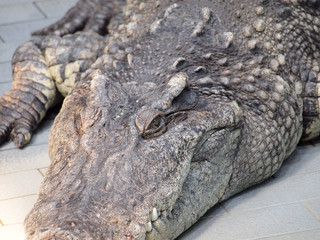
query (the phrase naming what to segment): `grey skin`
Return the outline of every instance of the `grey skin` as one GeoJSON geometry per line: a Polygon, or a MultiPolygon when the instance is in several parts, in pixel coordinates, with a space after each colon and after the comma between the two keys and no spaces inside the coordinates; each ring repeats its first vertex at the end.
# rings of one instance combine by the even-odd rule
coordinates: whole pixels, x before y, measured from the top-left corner
{"type": "Polygon", "coordinates": [[[195,222],[211,207],[248,187],[261,182],[274,174],[293,151],[301,137],[311,139],[319,136],[319,71],[320,5],[318,0],[265,0],[261,1],[237,0],[129,1],[125,3],[120,1],[81,1],[61,21],[38,33],[56,35],[35,39],[19,49],[14,57],[16,75],[29,71],[30,77],[14,77],[14,89],[0,100],[0,109],[2,136],[10,136],[21,147],[30,140],[32,131],[50,106],[54,105],[60,92],[66,96],[61,110],[54,123],[49,142],[49,151],[52,162],[40,190],[37,202],[25,221],[27,240],[68,239],[78,240],[135,239],[174,239],[195,222]],[[104,38],[95,33],[101,28],[102,18],[109,27],[109,39],[104,38]],[[31,109],[40,116],[32,122],[27,116],[31,109]],[[32,108],[15,109],[16,103],[22,102],[32,108]],[[28,99],[22,92],[30,92],[28,99]],[[82,29],[79,33],[63,36],[82,29]],[[29,88],[23,83],[28,79],[29,88]],[[95,7],[86,12],[89,5],[95,7]],[[47,78],[37,78],[38,74],[47,78]]]}

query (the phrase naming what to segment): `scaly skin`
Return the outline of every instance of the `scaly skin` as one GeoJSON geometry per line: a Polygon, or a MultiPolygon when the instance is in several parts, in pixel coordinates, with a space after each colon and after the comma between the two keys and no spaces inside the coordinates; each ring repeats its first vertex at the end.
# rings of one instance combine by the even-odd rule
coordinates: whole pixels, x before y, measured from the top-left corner
{"type": "MultiPolygon", "coordinates": [[[[39,192],[39,199],[25,221],[27,239],[34,240],[57,239],[139,239],[174,239],[195,222],[211,207],[237,193],[272,176],[295,148],[302,135],[306,138],[313,138],[319,135],[319,105],[318,100],[320,17],[319,1],[314,0],[212,1],[207,0],[161,1],[137,1],[127,1],[123,14],[115,15],[108,26],[111,30],[102,55],[79,78],[75,87],[65,99],[62,109],[55,121],[49,140],[49,151],[52,162],[39,192]]],[[[69,94],[68,81],[56,69],[50,70],[54,75],[58,91],[69,94]]],[[[63,51],[67,60],[70,53],[63,51]]]]}
{"type": "Polygon", "coordinates": [[[61,100],[60,94],[66,96],[71,90],[80,78],[81,73],[86,71],[103,51],[105,39],[93,32],[87,33],[79,33],[72,35],[68,35],[62,38],[56,36],[44,37],[40,39],[33,40],[22,45],[17,49],[13,57],[12,63],[13,67],[13,85],[11,90],[0,99],[0,143],[6,140],[9,136],[15,142],[18,147],[22,147],[29,142],[33,131],[46,114],[47,110],[61,100]]]}
{"type": "Polygon", "coordinates": [[[32,40],[20,46],[13,55],[12,65],[13,71],[13,85],[11,90],[0,99],[0,143],[6,141],[9,137],[21,148],[31,141],[32,132],[38,125],[45,115],[48,109],[58,103],[62,99],[60,95],[66,96],[80,79],[81,73],[85,72],[102,53],[105,45],[105,39],[98,34],[104,34],[107,30],[107,23],[117,10],[119,11],[121,4],[108,1],[86,1],[81,1],[64,16],[64,18],[48,27],[34,33],[39,35],[48,34],[53,34],[53,36],[43,37],[32,40]],[[73,35],[67,35],[75,32],[82,29],[82,32],[78,32],[73,35]]]}

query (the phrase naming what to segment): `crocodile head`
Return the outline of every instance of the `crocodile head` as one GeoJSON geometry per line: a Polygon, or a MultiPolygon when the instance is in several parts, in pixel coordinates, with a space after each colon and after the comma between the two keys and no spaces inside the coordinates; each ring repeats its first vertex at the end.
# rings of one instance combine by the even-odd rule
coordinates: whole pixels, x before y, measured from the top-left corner
{"type": "Polygon", "coordinates": [[[50,139],[50,156],[53,161],[42,185],[38,201],[26,220],[28,239],[172,239],[185,230],[210,208],[221,199],[230,179],[232,162],[239,139],[241,120],[241,110],[235,101],[219,101],[211,105],[188,84],[189,78],[187,74],[180,72],[172,76],[170,80],[158,86],[147,82],[141,86],[131,82],[122,84],[112,81],[104,74],[97,72],[92,75],[90,86],[81,85],[66,99],[61,112],[56,119],[50,139]],[[141,88],[145,94],[141,96],[141,88]]]}

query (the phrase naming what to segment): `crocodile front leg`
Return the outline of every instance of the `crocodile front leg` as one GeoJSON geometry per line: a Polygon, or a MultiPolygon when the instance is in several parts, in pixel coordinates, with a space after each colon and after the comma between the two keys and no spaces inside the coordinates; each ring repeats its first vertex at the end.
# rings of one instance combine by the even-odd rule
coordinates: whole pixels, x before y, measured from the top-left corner
{"type": "Polygon", "coordinates": [[[20,148],[27,144],[31,139],[32,133],[46,114],[47,110],[56,103],[60,95],[66,96],[80,79],[83,72],[90,68],[90,67],[102,53],[106,42],[105,38],[93,32],[80,32],[73,35],[67,35],[63,37],[54,36],[46,37],[27,42],[20,46],[16,51],[13,57],[12,63],[13,67],[13,84],[12,89],[1,97],[0,102],[0,144],[10,138],[20,148]]]}
{"type": "Polygon", "coordinates": [[[115,0],[79,0],[76,5],[69,10],[64,16],[64,17],[51,25],[38,31],[33,32],[33,35],[45,35],[52,34],[62,36],[70,33],[74,33],[78,31],[88,31],[90,30],[96,32],[101,35],[106,34],[107,30],[107,26],[109,21],[117,10],[119,9],[118,5],[115,0]]]}
{"type": "Polygon", "coordinates": [[[13,57],[12,63],[13,73],[13,85],[11,90],[2,96],[0,100],[0,143],[4,142],[10,137],[18,147],[22,147],[30,141],[31,137],[31,133],[44,116],[47,110],[55,101],[57,94],[56,88],[54,82],[42,53],[38,46],[30,41],[20,46],[16,51],[13,57]]]}

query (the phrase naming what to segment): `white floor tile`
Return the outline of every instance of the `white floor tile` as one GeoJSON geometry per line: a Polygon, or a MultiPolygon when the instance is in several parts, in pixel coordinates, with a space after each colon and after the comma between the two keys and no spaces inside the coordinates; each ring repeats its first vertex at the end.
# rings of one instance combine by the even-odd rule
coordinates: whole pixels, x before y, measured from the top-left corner
{"type": "Polygon", "coordinates": [[[39,188],[43,178],[40,173],[36,170],[31,170],[33,171],[28,171],[10,174],[6,174],[0,175],[0,201],[3,200],[25,196],[35,194],[37,194],[39,188]]]}
{"type": "MultiPolygon", "coordinates": [[[[12,81],[12,76],[11,63],[9,62],[4,63],[0,64],[0,83],[11,83],[12,81]]],[[[1,96],[3,94],[1,93],[0,93],[1,96]]],[[[1,32],[0,35],[1,37],[1,32]]]]}
{"type": "Polygon", "coordinates": [[[0,227],[0,239],[3,240],[24,240],[24,229],[22,224],[18,224],[16,225],[12,225],[8,226],[0,227]]]}
{"type": "Polygon", "coordinates": [[[247,210],[267,207],[286,204],[307,200],[307,199],[320,198],[320,190],[319,186],[320,178],[320,172],[315,172],[315,173],[287,176],[283,177],[279,176],[275,179],[271,179],[261,184],[251,188],[235,196],[229,200],[224,202],[223,205],[227,210],[232,211],[242,211],[247,210]]]}
{"type": "Polygon", "coordinates": [[[320,240],[320,230],[319,228],[313,230],[300,232],[298,233],[288,234],[277,236],[271,236],[273,237],[254,239],[257,240],[320,240]]]}
{"type": "Polygon", "coordinates": [[[17,23],[8,25],[0,26],[0,35],[5,42],[19,41],[23,41],[24,42],[30,40],[31,36],[31,33],[36,30],[38,30],[51,24],[55,22],[59,18],[52,18],[48,19],[44,19],[40,21],[36,21],[17,23]]]}
{"type": "Polygon", "coordinates": [[[0,24],[2,25],[16,23],[24,21],[27,21],[39,19],[43,19],[44,17],[36,8],[32,3],[18,3],[14,5],[11,5],[1,6],[0,11],[0,24]]]}
{"type": "Polygon", "coordinates": [[[24,148],[20,150],[16,149],[0,151],[0,176],[4,174],[19,172],[29,170],[47,167],[50,165],[50,162],[48,154],[48,147],[46,143],[42,145],[30,146],[24,148]]]}
{"type": "Polygon", "coordinates": [[[32,195],[30,196],[16,198],[8,200],[0,201],[0,218],[2,222],[5,226],[8,225],[20,224],[23,223],[25,217],[29,212],[32,208],[37,198],[37,195],[32,195]]]}
{"type": "Polygon", "coordinates": [[[35,1],[35,2],[40,9],[45,13],[48,18],[56,17],[60,17],[64,15],[68,9],[69,9],[74,6],[77,1],[78,0],[67,0],[69,1],[62,0],[48,1],[38,0],[40,1],[35,1]],[[54,12],[53,10],[54,8],[54,12]]]}
{"type": "Polygon", "coordinates": [[[186,235],[181,240],[229,240],[246,240],[267,237],[278,234],[287,234],[320,228],[320,224],[311,214],[298,204],[290,204],[288,205],[261,209],[249,211],[226,214],[206,219],[202,225],[198,226],[198,230],[186,235]]]}

